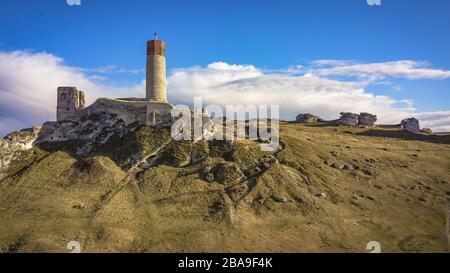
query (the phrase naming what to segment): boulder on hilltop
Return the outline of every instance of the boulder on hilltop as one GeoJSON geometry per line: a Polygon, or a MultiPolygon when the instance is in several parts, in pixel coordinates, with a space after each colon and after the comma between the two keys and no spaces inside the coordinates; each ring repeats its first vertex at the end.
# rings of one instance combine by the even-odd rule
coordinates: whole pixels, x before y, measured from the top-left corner
{"type": "Polygon", "coordinates": [[[297,115],[296,120],[297,122],[302,123],[311,123],[322,122],[324,121],[321,117],[308,113],[304,114],[301,114],[297,115]]]}
{"type": "Polygon", "coordinates": [[[348,112],[342,112],[340,113],[341,117],[333,122],[334,124],[348,126],[357,126],[359,121],[359,115],[354,113],[348,112]]]}
{"type": "Polygon", "coordinates": [[[363,112],[359,115],[358,125],[367,126],[371,126],[371,127],[375,126],[376,120],[377,122],[377,116],[369,113],[363,112]]]}
{"type": "Polygon", "coordinates": [[[333,125],[337,125],[350,126],[354,127],[359,125],[363,126],[367,126],[374,127],[377,120],[377,116],[370,113],[364,112],[360,113],[359,115],[355,113],[349,112],[341,112],[340,115],[341,115],[339,119],[333,120],[328,122],[328,124],[333,125]]]}
{"type": "Polygon", "coordinates": [[[415,118],[406,118],[408,119],[403,119],[401,122],[401,127],[405,130],[412,133],[416,134],[420,134],[420,126],[419,121],[415,118]]]}

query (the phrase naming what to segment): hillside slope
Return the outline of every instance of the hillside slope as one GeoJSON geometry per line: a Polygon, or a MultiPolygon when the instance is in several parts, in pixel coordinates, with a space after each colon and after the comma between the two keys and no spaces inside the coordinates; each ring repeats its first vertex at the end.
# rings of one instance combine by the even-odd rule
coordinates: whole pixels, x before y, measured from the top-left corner
{"type": "Polygon", "coordinates": [[[258,142],[242,141],[231,143],[223,141],[176,142],[171,140],[168,129],[139,128],[122,137],[114,136],[85,156],[76,156],[70,149],[75,143],[60,145],[42,145],[21,153],[4,172],[0,182],[0,252],[67,252],[66,243],[74,240],[80,242],[84,252],[367,252],[366,246],[369,241],[379,241],[384,252],[449,252],[450,135],[415,135],[393,128],[359,128],[281,123],[282,149],[273,154],[260,152],[258,142]]]}

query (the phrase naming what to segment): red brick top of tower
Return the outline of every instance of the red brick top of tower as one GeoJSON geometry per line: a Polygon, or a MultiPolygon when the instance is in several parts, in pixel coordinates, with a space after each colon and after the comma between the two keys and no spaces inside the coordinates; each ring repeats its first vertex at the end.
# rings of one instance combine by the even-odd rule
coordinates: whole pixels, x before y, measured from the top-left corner
{"type": "Polygon", "coordinates": [[[151,40],[147,42],[147,55],[158,55],[166,57],[165,56],[165,42],[160,40],[151,40]]]}

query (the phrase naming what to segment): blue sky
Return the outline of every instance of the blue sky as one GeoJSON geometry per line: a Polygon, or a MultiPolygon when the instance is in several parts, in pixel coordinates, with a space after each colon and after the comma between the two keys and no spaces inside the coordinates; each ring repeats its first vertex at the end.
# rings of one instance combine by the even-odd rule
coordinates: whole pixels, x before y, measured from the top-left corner
{"type": "Polygon", "coordinates": [[[272,1],[230,0],[223,1],[217,0],[198,1],[192,0],[171,1],[125,0],[82,0],[82,6],[68,6],[65,0],[16,0],[12,1],[4,0],[0,12],[0,38],[3,49],[30,49],[50,52],[63,57],[68,65],[84,67],[95,67],[113,64],[132,68],[145,66],[143,43],[156,31],[168,42],[169,67],[184,67],[196,64],[202,65],[221,60],[231,63],[250,64],[260,67],[280,68],[316,59],[336,59],[374,61],[405,59],[427,60],[438,67],[450,68],[450,2],[446,0],[383,0],[380,7],[369,6],[365,0],[272,1]]]}
{"type": "MultiPolygon", "coordinates": [[[[292,1],[210,0],[206,1],[182,0],[178,1],[118,0],[81,0],[81,6],[69,6],[65,0],[3,0],[0,9],[0,52],[9,53],[16,51],[27,52],[28,57],[45,52],[61,60],[60,67],[80,69],[85,77],[104,87],[137,88],[145,75],[145,41],[152,38],[153,32],[158,31],[161,39],[167,42],[167,61],[169,72],[182,71],[188,73],[207,73],[207,66],[212,63],[221,62],[231,65],[253,66],[264,73],[283,74],[283,69],[295,66],[303,66],[292,75],[301,77],[317,69],[312,63],[318,60],[346,60],[350,65],[361,64],[377,64],[408,60],[420,63],[419,67],[413,66],[413,70],[425,68],[433,71],[421,71],[413,76],[388,71],[380,78],[379,69],[375,67],[375,78],[368,80],[367,71],[349,75],[344,72],[319,74],[319,76],[338,81],[351,81],[366,82],[365,91],[376,96],[387,96],[396,101],[409,100],[414,101],[414,113],[450,111],[450,78],[447,73],[450,69],[450,0],[382,0],[380,6],[369,6],[365,0],[296,0],[292,1]],[[195,70],[196,65],[205,69],[195,70]],[[445,73],[432,74],[438,70],[445,73]]],[[[18,85],[4,82],[15,80],[0,75],[3,86],[18,85]]],[[[184,88],[177,82],[171,84],[173,92],[175,87],[184,88]]],[[[4,122],[3,128],[15,127],[4,122]]],[[[5,110],[0,111],[0,115],[6,116],[5,110]]],[[[16,126],[27,123],[17,121],[16,126]]],[[[14,61],[8,61],[7,65],[13,65],[14,61]]],[[[8,89],[11,94],[16,90],[8,89]]]]}

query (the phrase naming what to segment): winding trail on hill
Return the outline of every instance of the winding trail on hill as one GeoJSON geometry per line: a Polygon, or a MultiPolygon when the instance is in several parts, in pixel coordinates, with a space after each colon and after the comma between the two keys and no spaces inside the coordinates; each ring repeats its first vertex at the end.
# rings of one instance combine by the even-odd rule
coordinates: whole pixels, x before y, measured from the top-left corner
{"type": "Polygon", "coordinates": [[[8,179],[9,178],[13,178],[19,176],[20,176],[24,173],[25,173],[33,167],[38,164],[45,159],[50,156],[50,153],[49,153],[37,159],[30,164],[22,167],[21,169],[9,175],[5,175],[4,177],[0,177],[0,183],[8,179]]]}
{"type": "MultiPolygon", "coordinates": [[[[145,201],[142,193],[139,187],[138,178],[141,173],[146,170],[140,167],[142,164],[146,163],[148,159],[159,154],[165,147],[171,143],[175,139],[172,137],[165,142],[158,148],[151,153],[142,158],[139,162],[137,162],[127,171],[125,176],[112,191],[101,197],[100,201],[94,206],[90,214],[90,217],[94,218],[101,209],[107,205],[116,195],[126,187],[131,186],[138,202],[145,201]]],[[[269,167],[265,168],[261,168],[250,177],[244,176],[238,179],[234,185],[245,182],[248,182],[249,186],[247,191],[242,198],[235,202],[235,207],[243,197],[249,193],[256,185],[257,178],[261,176],[266,172],[271,169],[274,163],[271,163],[269,167]]],[[[274,156],[286,149],[286,145],[280,140],[280,146],[278,150],[273,153],[274,156]]],[[[259,168],[260,162],[248,170],[259,168]]]]}
{"type": "Polygon", "coordinates": [[[276,160],[275,162],[266,162],[270,164],[268,167],[260,167],[261,161],[243,172],[250,172],[254,169],[253,175],[249,176],[244,175],[244,176],[236,180],[234,184],[229,186],[225,188],[225,191],[230,199],[231,199],[233,203],[234,209],[236,209],[239,203],[254,189],[257,184],[257,179],[263,175],[273,167],[279,160],[275,158],[279,153],[286,149],[285,143],[280,140],[279,143],[279,149],[272,153],[276,160]],[[230,190],[236,185],[247,182],[248,186],[247,190],[236,200],[231,197],[230,190]]]}
{"type": "MultiPolygon", "coordinates": [[[[172,142],[173,138],[171,138],[160,146],[160,147],[141,159],[141,160],[133,165],[126,173],[125,177],[118,184],[115,188],[106,195],[102,197],[99,203],[95,205],[93,209],[90,214],[91,217],[95,217],[96,214],[113,199],[114,196],[125,188],[130,185],[134,185],[135,189],[140,192],[138,185],[137,178],[140,173],[145,170],[139,167],[139,166],[147,161],[151,157],[156,155],[168,145],[172,142]]],[[[140,199],[141,195],[136,192],[137,198],[140,199]]]]}
{"type": "Polygon", "coordinates": [[[159,148],[155,150],[150,154],[144,157],[138,162],[134,165],[133,166],[128,172],[133,171],[131,170],[135,169],[139,168],[140,165],[145,163],[150,158],[157,155],[162,150],[169,144],[173,141],[173,140],[172,136],[169,140],[164,143],[159,148]]]}

